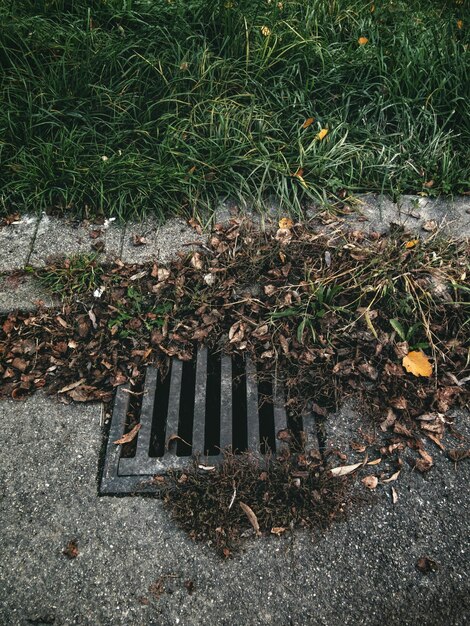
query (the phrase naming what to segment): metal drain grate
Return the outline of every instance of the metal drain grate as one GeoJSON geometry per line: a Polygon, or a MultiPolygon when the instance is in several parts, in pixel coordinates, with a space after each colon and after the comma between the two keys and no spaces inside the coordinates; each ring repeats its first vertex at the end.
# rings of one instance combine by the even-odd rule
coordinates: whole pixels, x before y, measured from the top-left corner
{"type": "MultiPolygon", "coordinates": [[[[187,466],[191,456],[198,456],[204,464],[212,465],[222,460],[221,450],[230,449],[235,452],[249,451],[255,454],[278,453],[287,445],[282,436],[291,426],[285,411],[282,391],[273,380],[259,379],[252,360],[211,353],[202,347],[193,361],[171,360],[169,372],[164,379],[156,368],[147,368],[143,392],[138,395],[129,393],[129,386],[118,387],[116,395],[100,485],[100,494],[120,494],[152,491],[152,476],[164,473],[169,469],[187,466]],[[131,444],[120,445],[112,444],[130,428],[129,419],[140,422],[138,434],[131,444]]],[[[304,431],[302,437],[312,439],[312,434],[304,431]]],[[[296,427],[302,431],[302,423],[296,427]]]]}

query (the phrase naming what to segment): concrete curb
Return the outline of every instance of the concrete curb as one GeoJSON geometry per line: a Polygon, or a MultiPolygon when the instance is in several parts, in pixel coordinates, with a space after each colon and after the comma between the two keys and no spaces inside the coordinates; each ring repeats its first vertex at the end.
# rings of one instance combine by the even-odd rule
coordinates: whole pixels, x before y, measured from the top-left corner
{"type": "MultiPolygon", "coordinates": [[[[171,218],[163,226],[150,217],[142,221],[118,225],[115,221],[106,220],[101,224],[86,222],[79,223],[44,215],[42,217],[24,216],[16,222],[0,228],[0,313],[4,313],[13,309],[34,310],[39,301],[53,307],[50,297],[31,277],[1,276],[20,271],[29,266],[36,268],[44,267],[56,260],[82,254],[96,253],[100,261],[104,263],[119,259],[126,263],[141,264],[154,261],[167,264],[178,252],[193,249],[207,240],[208,232],[200,235],[181,218],[171,218]]],[[[400,224],[410,232],[410,236],[429,237],[439,230],[453,237],[462,238],[470,237],[470,198],[464,196],[453,199],[433,199],[417,196],[403,196],[397,204],[378,194],[360,194],[348,203],[353,211],[335,217],[335,225],[354,230],[385,233],[392,224],[400,224]]],[[[248,214],[263,228],[276,223],[283,213],[279,207],[269,206],[265,215],[254,214],[249,210],[243,212],[227,203],[219,206],[214,212],[213,221],[227,223],[232,216],[248,214]]],[[[314,207],[306,210],[306,219],[314,220],[324,213],[324,207],[314,207]]]]}
{"type": "MultiPolygon", "coordinates": [[[[59,257],[97,252],[103,263],[119,257],[126,263],[143,263],[155,260],[166,262],[190,242],[200,242],[205,240],[181,218],[172,218],[163,225],[151,218],[121,226],[108,219],[102,224],[87,222],[79,223],[44,215],[42,217],[24,216],[19,220],[0,229],[0,273],[12,272],[28,265],[40,267],[59,257]]],[[[346,227],[385,232],[392,223],[401,224],[407,229],[423,236],[437,228],[457,237],[470,237],[470,198],[462,196],[452,200],[439,198],[434,199],[417,196],[403,196],[397,204],[378,194],[359,194],[350,204],[354,207],[354,213],[340,217],[346,227]]],[[[227,221],[232,214],[227,205],[221,205],[214,213],[214,221],[227,221]]],[[[273,206],[268,209],[267,221],[276,220],[282,213],[278,207],[273,206]]],[[[306,210],[306,218],[313,219],[323,210],[320,206],[306,210]]]]}

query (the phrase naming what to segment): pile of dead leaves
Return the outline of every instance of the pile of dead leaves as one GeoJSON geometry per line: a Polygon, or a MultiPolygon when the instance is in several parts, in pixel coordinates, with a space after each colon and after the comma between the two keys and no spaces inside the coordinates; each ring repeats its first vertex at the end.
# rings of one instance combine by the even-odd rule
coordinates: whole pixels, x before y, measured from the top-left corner
{"type": "MultiPolygon", "coordinates": [[[[466,387],[470,379],[468,333],[469,324],[468,249],[465,244],[433,238],[428,241],[411,240],[399,229],[385,236],[340,230],[333,224],[319,228],[284,221],[279,229],[261,233],[250,221],[232,220],[229,226],[216,225],[208,244],[165,265],[126,266],[119,262],[98,274],[93,292],[66,300],[60,309],[29,313],[13,312],[0,319],[0,396],[20,399],[41,387],[67,401],[110,401],[115,387],[128,381],[137,386],[148,364],[164,367],[169,356],[189,360],[198,344],[203,343],[229,353],[250,354],[260,372],[271,370],[274,362],[285,381],[288,407],[295,412],[313,411],[321,421],[351,395],[359,399],[365,414],[376,423],[380,431],[391,435],[391,446],[412,445],[416,432],[440,444],[448,411],[455,406],[468,406],[466,387]]],[[[40,270],[50,278],[61,275],[56,266],[40,270]]]]}

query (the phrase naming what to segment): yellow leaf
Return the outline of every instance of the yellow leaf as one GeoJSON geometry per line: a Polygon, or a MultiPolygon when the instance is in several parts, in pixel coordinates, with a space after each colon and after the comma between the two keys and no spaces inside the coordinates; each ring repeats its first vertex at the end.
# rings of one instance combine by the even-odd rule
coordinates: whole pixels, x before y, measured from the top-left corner
{"type": "Polygon", "coordinates": [[[358,44],[362,46],[363,45],[367,44],[369,40],[367,39],[369,38],[365,37],[361,36],[363,37],[359,37],[358,42],[358,44]]]}
{"type": "Polygon", "coordinates": [[[457,27],[458,29],[462,29],[463,27],[463,20],[459,19],[458,21],[457,19],[457,27]]]}
{"type": "Polygon", "coordinates": [[[318,140],[322,140],[325,138],[328,133],[328,129],[323,128],[320,131],[316,136],[317,141],[318,140]]]}
{"type": "Polygon", "coordinates": [[[405,369],[409,372],[416,376],[430,377],[432,375],[433,369],[431,364],[427,356],[421,351],[410,351],[407,355],[403,357],[402,364],[405,369]]]}
{"type": "Polygon", "coordinates": [[[419,240],[417,239],[412,239],[414,240],[410,240],[405,243],[405,248],[409,249],[415,247],[419,242],[419,240]]]}
{"type": "Polygon", "coordinates": [[[311,118],[306,119],[303,124],[302,127],[304,129],[308,128],[314,121],[316,119],[313,117],[309,117],[311,118]]]}
{"type": "Polygon", "coordinates": [[[279,220],[279,228],[285,229],[289,229],[292,228],[293,224],[293,220],[289,218],[284,217],[279,220]]]}

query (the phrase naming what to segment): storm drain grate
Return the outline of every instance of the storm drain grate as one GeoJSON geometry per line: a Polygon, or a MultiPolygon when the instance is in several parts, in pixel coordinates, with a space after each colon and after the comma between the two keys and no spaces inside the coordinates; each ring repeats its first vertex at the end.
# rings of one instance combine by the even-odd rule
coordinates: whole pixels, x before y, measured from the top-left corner
{"type": "Polygon", "coordinates": [[[259,377],[251,360],[209,352],[206,348],[200,348],[194,361],[171,359],[168,372],[164,379],[156,368],[147,368],[143,391],[131,394],[128,386],[118,387],[116,394],[100,484],[100,494],[120,494],[152,491],[152,478],[170,469],[178,469],[188,465],[191,456],[198,456],[202,464],[212,465],[223,460],[222,450],[229,449],[236,452],[250,451],[255,454],[280,453],[287,444],[285,435],[293,430],[302,431],[304,439],[310,435],[298,422],[294,425],[287,415],[282,390],[273,378],[259,377]],[[113,444],[136,423],[141,423],[137,435],[131,443],[120,445],[113,444]]]}

